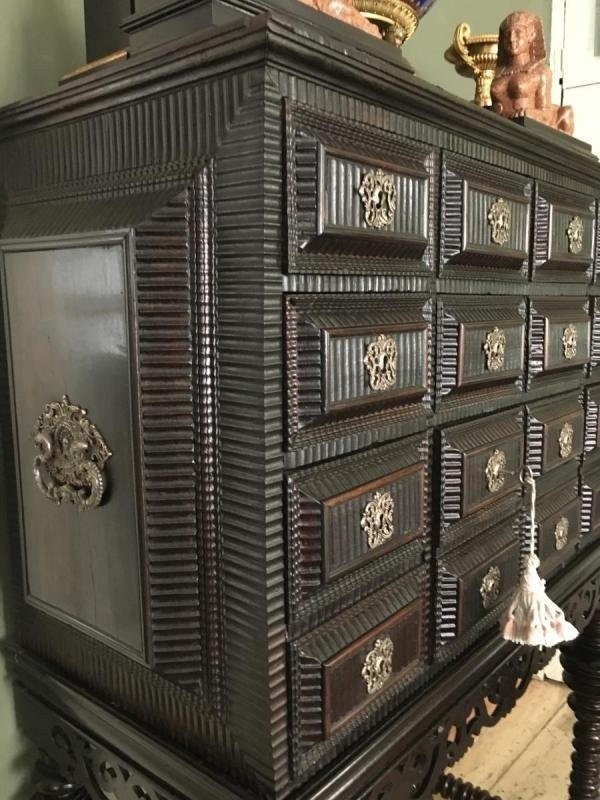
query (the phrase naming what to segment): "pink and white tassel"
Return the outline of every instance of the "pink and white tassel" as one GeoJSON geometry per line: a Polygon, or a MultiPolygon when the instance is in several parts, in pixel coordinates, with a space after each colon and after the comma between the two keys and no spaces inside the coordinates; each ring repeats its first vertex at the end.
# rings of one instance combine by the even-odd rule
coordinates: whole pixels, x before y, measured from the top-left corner
{"type": "Polygon", "coordinates": [[[540,565],[539,559],[535,552],[535,528],[536,484],[530,467],[526,466],[524,470],[524,482],[531,487],[531,506],[529,536],[529,552],[526,556],[523,574],[502,626],[502,635],[504,639],[520,644],[543,647],[553,647],[562,642],[571,641],[579,635],[577,629],[566,620],[563,611],[546,595],[545,582],[539,575],[537,571],[540,565]]]}

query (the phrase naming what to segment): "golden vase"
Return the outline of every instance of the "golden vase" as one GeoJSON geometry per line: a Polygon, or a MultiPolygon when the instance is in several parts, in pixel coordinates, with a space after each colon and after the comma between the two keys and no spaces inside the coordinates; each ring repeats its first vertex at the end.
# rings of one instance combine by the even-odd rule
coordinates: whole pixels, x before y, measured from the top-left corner
{"type": "Polygon", "coordinates": [[[452,45],[445,53],[445,59],[455,66],[457,73],[464,77],[471,77],[475,79],[476,85],[474,102],[483,107],[491,106],[491,86],[494,78],[498,57],[498,34],[471,35],[471,29],[468,23],[462,22],[456,29],[452,45]]]}

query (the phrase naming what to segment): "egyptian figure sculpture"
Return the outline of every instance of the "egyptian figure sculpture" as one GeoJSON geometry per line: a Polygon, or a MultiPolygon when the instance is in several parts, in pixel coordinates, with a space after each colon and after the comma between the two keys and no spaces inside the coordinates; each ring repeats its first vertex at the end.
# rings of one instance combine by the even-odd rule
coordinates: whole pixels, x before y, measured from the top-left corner
{"type": "Polygon", "coordinates": [[[566,133],[572,134],[574,130],[573,109],[569,106],[552,105],[551,98],[552,73],[546,62],[546,52],[541,17],[529,12],[516,12],[509,15],[500,25],[498,63],[491,89],[493,108],[495,112],[509,118],[529,117],[566,133]]]}

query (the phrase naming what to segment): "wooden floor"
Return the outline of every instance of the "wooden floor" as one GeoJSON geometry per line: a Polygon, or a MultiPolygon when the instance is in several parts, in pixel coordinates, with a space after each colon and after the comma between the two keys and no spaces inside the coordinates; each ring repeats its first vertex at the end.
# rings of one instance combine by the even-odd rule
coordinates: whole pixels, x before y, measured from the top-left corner
{"type": "Polygon", "coordinates": [[[484,729],[472,748],[452,770],[454,774],[506,800],[567,800],[572,734],[573,714],[565,702],[569,691],[563,683],[535,680],[514,710],[494,728],[484,729]]]}

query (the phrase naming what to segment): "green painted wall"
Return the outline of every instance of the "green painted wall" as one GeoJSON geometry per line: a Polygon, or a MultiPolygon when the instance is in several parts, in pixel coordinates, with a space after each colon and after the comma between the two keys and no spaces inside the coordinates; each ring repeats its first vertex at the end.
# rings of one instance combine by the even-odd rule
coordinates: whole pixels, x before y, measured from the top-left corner
{"type": "MultiPolygon", "coordinates": [[[[85,46],[83,0],[1,0],[2,20],[0,27],[0,106],[26,97],[38,95],[53,89],[62,75],[85,62],[85,46]]],[[[0,660],[0,800],[29,800],[33,791],[28,784],[35,755],[18,732],[15,721],[12,690],[6,674],[4,662],[0,660]]],[[[4,502],[0,496],[0,583],[4,589],[10,580],[8,561],[4,502]]],[[[4,638],[6,631],[6,611],[5,592],[0,592],[0,639],[4,638]]]]}
{"type": "Polygon", "coordinates": [[[62,75],[85,62],[85,46],[83,0],[1,0],[2,20],[0,27],[0,106],[15,100],[42,93],[54,88],[62,75]]]}
{"type": "Polygon", "coordinates": [[[474,84],[472,80],[460,77],[455,71],[453,66],[445,61],[443,54],[451,43],[456,26],[464,20],[469,23],[474,34],[497,32],[500,22],[510,13],[516,10],[528,10],[540,15],[544,22],[547,50],[550,43],[550,25],[552,0],[526,0],[522,3],[516,0],[437,0],[437,2],[423,19],[414,35],[404,46],[403,52],[415,69],[418,76],[468,100],[472,100],[474,95],[474,84]]]}

